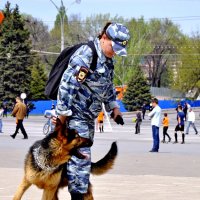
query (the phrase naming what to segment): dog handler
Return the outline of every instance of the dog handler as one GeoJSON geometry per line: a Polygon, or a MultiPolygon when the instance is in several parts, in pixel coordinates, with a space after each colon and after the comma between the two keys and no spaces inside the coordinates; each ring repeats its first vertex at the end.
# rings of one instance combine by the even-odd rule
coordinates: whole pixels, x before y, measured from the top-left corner
{"type": "MultiPolygon", "coordinates": [[[[62,77],[58,93],[56,112],[62,123],[68,123],[69,128],[77,130],[80,136],[89,138],[93,141],[95,126],[94,122],[102,108],[102,103],[105,104],[106,111],[112,111],[112,116],[116,123],[124,125],[123,120],[116,99],[115,89],[112,82],[113,80],[114,67],[112,58],[116,55],[123,56],[127,55],[126,47],[129,39],[129,30],[124,25],[117,23],[107,23],[102,32],[94,41],[94,43],[98,56],[96,69],[92,72],[90,69],[93,57],[91,48],[87,45],[82,45],[71,57],[69,64],[62,77]]],[[[68,187],[72,200],[83,200],[84,196],[88,189],[91,164],[91,155],[90,148],[81,148],[80,151],[82,154],[86,155],[87,159],[78,159],[77,157],[73,156],[67,164],[67,176],[69,183],[68,187]]],[[[55,117],[54,119],[53,118],[55,124],[55,117]]]]}

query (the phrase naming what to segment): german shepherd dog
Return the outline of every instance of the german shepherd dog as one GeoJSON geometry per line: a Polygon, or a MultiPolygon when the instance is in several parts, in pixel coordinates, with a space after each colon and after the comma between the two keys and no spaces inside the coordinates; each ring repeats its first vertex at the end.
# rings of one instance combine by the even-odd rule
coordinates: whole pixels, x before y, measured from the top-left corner
{"type": "MultiPolygon", "coordinates": [[[[61,124],[60,120],[58,118],[54,132],[48,135],[43,139],[35,142],[30,148],[28,153],[25,159],[25,164],[24,168],[25,174],[22,181],[17,190],[12,200],[21,200],[24,193],[32,184],[43,190],[42,200],[58,200],[58,189],[68,185],[67,179],[65,175],[66,173],[64,165],[71,157],[73,155],[74,155],[83,160],[86,157],[77,150],[81,147],[88,147],[92,145],[92,143],[89,139],[83,138],[78,135],[77,131],[73,130],[66,129],[66,125],[61,124]]],[[[111,148],[104,158],[91,165],[91,173],[93,174],[100,175],[105,173],[113,167],[115,159],[117,155],[117,147],[116,142],[113,142],[111,148]]],[[[92,189],[91,184],[89,184],[88,191],[84,196],[84,200],[93,200],[92,189]]]]}

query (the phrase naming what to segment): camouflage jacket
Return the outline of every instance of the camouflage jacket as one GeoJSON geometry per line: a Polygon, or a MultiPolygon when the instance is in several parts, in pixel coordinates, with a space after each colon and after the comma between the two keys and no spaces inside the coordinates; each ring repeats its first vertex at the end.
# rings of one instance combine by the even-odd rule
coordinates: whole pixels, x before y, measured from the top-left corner
{"type": "Polygon", "coordinates": [[[87,119],[95,119],[98,115],[102,108],[102,103],[106,104],[105,105],[106,111],[111,111],[114,107],[118,107],[116,100],[116,94],[114,86],[112,82],[113,80],[113,69],[114,71],[113,60],[106,58],[102,51],[100,46],[100,42],[97,37],[94,42],[97,52],[98,57],[96,69],[93,71],[90,70],[90,66],[93,57],[91,48],[87,45],[81,46],[72,56],[69,62],[69,64],[62,77],[58,92],[56,112],[59,115],[70,116],[76,113],[76,115],[82,116],[87,119]]]}

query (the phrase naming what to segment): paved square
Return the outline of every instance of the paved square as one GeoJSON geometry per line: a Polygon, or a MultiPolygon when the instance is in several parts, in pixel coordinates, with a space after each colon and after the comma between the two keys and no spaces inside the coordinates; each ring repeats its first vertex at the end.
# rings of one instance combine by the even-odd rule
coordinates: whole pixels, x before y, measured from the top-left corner
{"type": "MultiPolygon", "coordinates": [[[[149,153],[152,143],[150,121],[147,117],[142,123],[141,130],[141,134],[137,135],[134,134],[134,123],[132,123],[132,118],[135,114],[124,114],[125,126],[120,126],[111,122],[112,132],[107,121],[105,124],[105,133],[96,132],[95,137],[95,142],[92,148],[92,160],[96,161],[104,156],[109,149],[110,145],[113,141],[117,141],[119,149],[119,154],[114,167],[109,173],[101,176],[91,176],[91,182],[93,183],[94,197],[95,200],[170,200],[200,200],[200,136],[195,134],[191,127],[190,134],[186,136],[186,144],[160,144],[160,153],[149,153]]],[[[14,141],[9,135],[13,133],[15,129],[15,119],[11,117],[3,118],[3,129],[4,133],[0,135],[0,200],[11,200],[15,191],[23,176],[23,164],[25,155],[29,148],[35,141],[43,138],[42,128],[46,119],[41,116],[31,116],[23,122],[29,136],[29,140],[21,140],[23,134],[19,133],[14,141]]],[[[37,200],[41,199],[42,191],[33,186],[23,195],[23,200],[37,200]]],[[[169,111],[170,123],[169,133],[174,140],[174,129],[176,122],[176,115],[174,111],[169,111]]],[[[70,199],[67,188],[59,193],[60,200],[70,199]]],[[[196,113],[197,118],[196,125],[200,133],[200,120],[198,115],[199,111],[197,108],[196,113]]],[[[160,130],[160,136],[162,140],[162,127],[160,130]]],[[[178,139],[181,141],[181,134],[178,139]]]]}

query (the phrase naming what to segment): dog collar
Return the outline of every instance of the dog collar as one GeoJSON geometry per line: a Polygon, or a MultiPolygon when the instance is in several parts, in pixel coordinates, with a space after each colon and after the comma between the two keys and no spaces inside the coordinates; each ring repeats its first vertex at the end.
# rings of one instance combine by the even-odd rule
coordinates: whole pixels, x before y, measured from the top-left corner
{"type": "Polygon", "coordinates": [[[47,158],[43,155],[40,153],[41,146],[38,146],[40,147],[34,149],[33,152],[33,156],[37,164],[42,170],[46,171],[51,172],[59,168],[59,166],[57,166],[53,167],[47,164],[46,161],[47,163],[47,158]]]}

